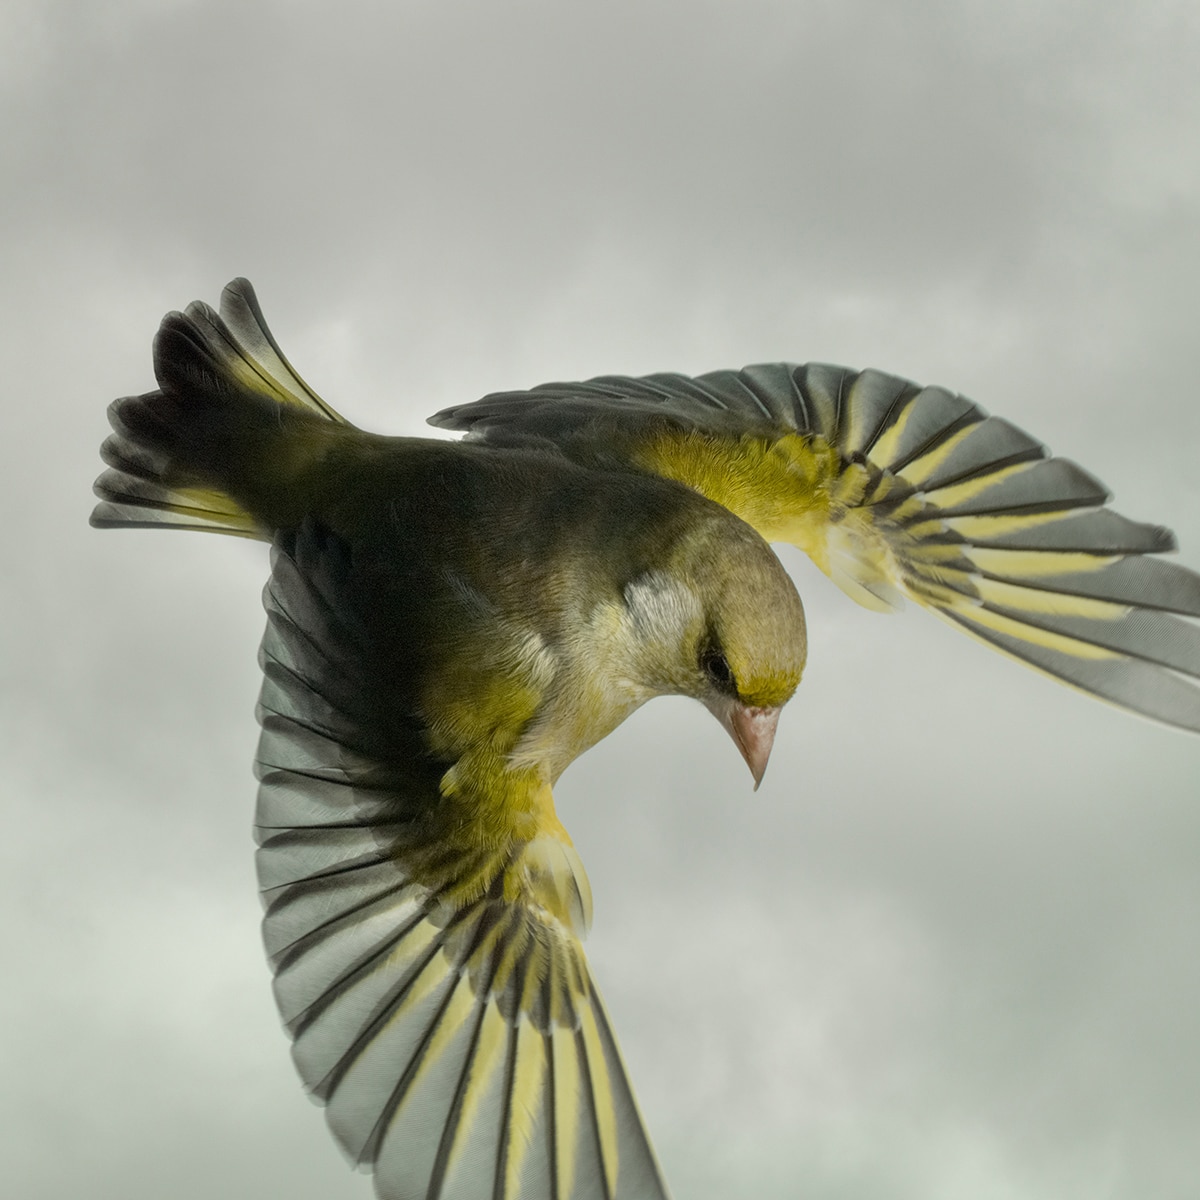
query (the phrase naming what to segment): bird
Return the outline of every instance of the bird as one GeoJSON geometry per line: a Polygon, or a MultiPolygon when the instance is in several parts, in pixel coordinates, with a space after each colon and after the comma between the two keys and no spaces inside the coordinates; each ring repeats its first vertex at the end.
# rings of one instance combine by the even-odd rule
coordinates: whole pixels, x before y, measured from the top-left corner
{"type": "Polygon", "coordinates": [[[152,346],[156,389],[112,402],[92,525],[202,530],[268,541],[255,822],[265,948],[297,1071],[349,1160],[371,1171],[380,1200],[656,1200],[670,1196],[583,945],[593,912],[586,870],[554,808],[553,787],[566,766],[653,697],[680,694],[702,702],[727,732],[759,786],[783,709],[801,682],[808,648],[803,602],[770,544],[793,543],[859,605],[887,612],[911,600],[1025,665],[1114,705],[1194,733],[1200,723],[1200,575],[1160,556],[1177,548],[1169,530],[1119,516],[1095,477],[961,395],[878,371],[775,362],[697,375],[610,376],[489,395],[429,418],[460,440],[381,436],[354,427],[302,380],[273,339],[248,280],[227,285],[217,311],[201,301],[164,317],[152,346]]]}

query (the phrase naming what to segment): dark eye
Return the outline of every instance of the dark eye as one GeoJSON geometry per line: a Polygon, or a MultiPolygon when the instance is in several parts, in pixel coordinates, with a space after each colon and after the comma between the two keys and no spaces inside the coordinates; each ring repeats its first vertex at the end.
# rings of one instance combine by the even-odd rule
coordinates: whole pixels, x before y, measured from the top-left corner
{"type": "Polygon", "coordinates": [[[701,669],[707,677],[718,690],[728,693],[736,693],[736,682],[732,671],[727,660],[722,652],[715,648],[709,647],[702,652],[700,662],[701,669]]]}

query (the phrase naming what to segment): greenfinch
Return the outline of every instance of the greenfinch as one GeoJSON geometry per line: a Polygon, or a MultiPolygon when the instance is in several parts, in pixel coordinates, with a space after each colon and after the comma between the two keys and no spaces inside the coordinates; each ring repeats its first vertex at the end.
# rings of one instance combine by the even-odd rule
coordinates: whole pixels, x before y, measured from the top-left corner
{"type": "Polygon", "coordinates": [[[201,302],[165,317],[153,346],[157,390],[113,402],[92,524],[212,530],[271,542],[258,754],[257,865],[275,995],[305,1087],[324,1104],[332,1134],[386,1200],[646,1200],[669,1195],[581,944],[592,918],[588,877],[555,810],[551,789],[565,767],[653,696],[676,694],[699,699],[727,730],[758,784],[766,767],[781,709],[800,683],[808,645],[801,599],[767,543],[793,542],[859,604],[888,610],[907,596],[1015,658],[1107,701],[1182,728],[1200,732],[1199,575],[1155,556],[1175,548],[1170,532],[1115,515],[1098,480],[959,395],[873,371],[773,363],[698,376],[607,377],[490,396],[430,418],[463,441],[381,437],[351,426],[299,378],[270,334],[248,281],[228,285],[218,313],[201,302]]]}

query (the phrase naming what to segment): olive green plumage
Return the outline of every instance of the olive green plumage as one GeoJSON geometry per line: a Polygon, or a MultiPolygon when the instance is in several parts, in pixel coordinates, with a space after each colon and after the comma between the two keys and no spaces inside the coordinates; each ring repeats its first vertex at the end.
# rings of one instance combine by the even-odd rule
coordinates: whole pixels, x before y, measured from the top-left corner
{"type": "Polygon", "coordinates": [[[807,649],[802,603],[766,540],[794,541],[859,603],[888,609],[906,595],[1029,664],[1103,698],[1176,725],[1200,730],[1200,577],[1154,556],[1174,546],[1167,531],[1118,518],[1095,479],[961,397],[874,372],[777,364],[700,376],[612,377],[490,397],[432,418],[469,436],[459,443],[370,435],[347,423],[296,374],[269,333],[249,283],[228,286],[219,313],[200,303],[165,318],[154,345],[158,390],[114,402],[93,524],[207,529],[272,542],[259,720],[258,868],[276,996],[305,1086],[326,1104],[330,1128],[353,1161],[374,1167],[378,1195],[393,1200],[650,1200],[668,1195],[581,947],[592,914],[588,878],[554,809],[551,787],[566,766],[649,698],[672,693],[700,699],[732,736],[758,783],[782,708],[799,684],[807,649]]]}
{"type": "Polygon", "coordinates": [[[760,776],[768,748],[747,714],[778,710],[798,685],[806,651],[802,607],[789,578],[761,538],[732,513],[677,482],[588,469],[554,453],[371,435],[344,423],[303,384],[271,341],[248,285],[236,282],[226,293],[223,318],[201,304],[165,319],[154,344],[158,391],[114,402],[94,524],[205,528],[273,541],[260,719],[259,874],[266,902],[264,933],[298,1068],[348,1154],[373,1168],[383,1197],[658,1197],[666,1193],[580,947],[592,911],[587,877],[554,810],[550,787],[567,764],[655,694],[692,694],[719,714],[760,776]]]}

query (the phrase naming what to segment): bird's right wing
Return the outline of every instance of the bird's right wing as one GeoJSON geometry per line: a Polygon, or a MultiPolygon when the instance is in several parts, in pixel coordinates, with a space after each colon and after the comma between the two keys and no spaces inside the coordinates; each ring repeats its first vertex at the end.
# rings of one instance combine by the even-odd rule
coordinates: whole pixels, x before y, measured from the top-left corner
{"type": "Polygon", "coordinates": [[[307,525],[296,535],[278,537],[265,601],[269,620],[260,656],[265,674],[260,707],[258,869],[265,907],[264,932],[280,1013],[294,1041],[293,1057],[309,1092],[325,1104],[329,1126],[351,1160],[374,1171],[376,1192],[386,1200],[663,1200],[668,1192],[641,1121],[612,1030],[579,943],[590,921],[591,900],[583,867],[556,819],[522,839],[497,840],[479,828],[470,797],[440,795],[437,782],[445,764],[431,763],[409,718],[387,703],[387,684],[372,672],[377,653],[345,582],[348,556],[339,541],[307,525]]]}
{"type": "Polygon", "coordinates": [[[605,376],[582,383],[547,384],[527,392],[500,393],[438,413],[430,422],[492,445],[548,448],[593,467],[642,471],[682,482],[737,513],[769,541],[795,543],[854,600],[872,609],[895,609],[905,595],[999,650],[1090,694],[1158,720],[1200,733],[1200,607],[1200,575],[1156,557],[1176,547],[1169,529],[1128,520],[1105,506],[1110,495],[1099,481],[1070,461],[1053,457],[1036,439],[957,394],[871,370],[859,372],[823,364],[771,363],[700,375],[605,376]]]}

